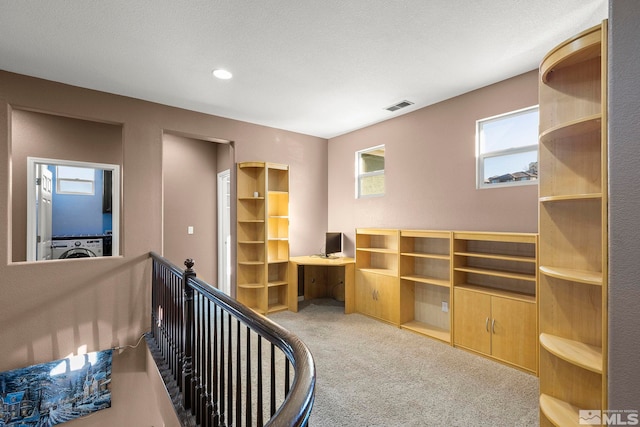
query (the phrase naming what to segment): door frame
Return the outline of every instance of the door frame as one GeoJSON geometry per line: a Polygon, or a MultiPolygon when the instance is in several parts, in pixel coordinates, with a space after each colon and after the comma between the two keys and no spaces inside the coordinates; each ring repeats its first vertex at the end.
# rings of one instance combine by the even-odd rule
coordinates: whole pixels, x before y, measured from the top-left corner
{"type": "Polygon", "coordinates": [[[226,294],[231,296],[231,248],[232,244],[231,233],[231,170],[227,169],[217,174],[217,194],[218,242],[218,288],[226,294]],[[227,240],[224,232],[225,228],[228,230],[229,239],[227,240]],[[227,203],[230,205],[226,208],[227,203]]]}

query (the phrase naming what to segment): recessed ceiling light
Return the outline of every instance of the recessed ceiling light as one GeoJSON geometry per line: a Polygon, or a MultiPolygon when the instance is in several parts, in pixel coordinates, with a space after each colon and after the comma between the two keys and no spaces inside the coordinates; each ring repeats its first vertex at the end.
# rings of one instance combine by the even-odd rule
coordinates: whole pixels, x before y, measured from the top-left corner
{"type": "Polygon", "coordinates": [[[231,79],[233,75],[232,74],[232,73],[226,70],[222,69],[214,69],[212,73],[216,78],[224,80],[231,79]]]}

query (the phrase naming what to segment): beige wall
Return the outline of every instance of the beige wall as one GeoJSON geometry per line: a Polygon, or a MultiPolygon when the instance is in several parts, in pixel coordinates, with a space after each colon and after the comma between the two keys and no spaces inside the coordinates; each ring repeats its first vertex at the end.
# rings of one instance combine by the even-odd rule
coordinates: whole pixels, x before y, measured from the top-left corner
{"type": "MultiPolygon", "coordinates": [[[[0,71],[0,225],[0,343],[0,371],[63,358],[85,344],[88,351],[102,350],[117,345],[133,344],[149,327],[149,288],[150,270],[149,251],[161,252],[163,224],[162,158],[163,134],[188,135],[194,139],[209,140],[215,138],[235,141],[237,161],[262,160],[290,164],[292,172],[291,200],[292,224],[291,242],[292,252],[305,253],[311,251],[305,230],[323,230],[326,226],[326,140],[308,136],[65,85],[0,71]],[[21,141],[30,140],[29,134],[13,139],[12,133],[20,134],[23,130],[14,128],[12,110],[35,110],[43,113],[39,118],[55,127],[62,123],[60,133],[90,144],[85,137],[96,131],[117,134],[115,163],[122,163],[121,257],[65,260],[30,263],[13,261],[14,225],[23,220],[18,209],[23,203],[19,182],[21,165],[13,156],[26,157],[21,141]],[[74,120],[55,118],[50,115],[75,118],[74,120]]],[[[114,419],[123,419],[126,414],[137,410],[138,397],[134,388],[116,385],[120,374],[145,379],[145,368],[135,364],[130,365],[114,361],[114,404],[110,410],[114,419]]],[[[136,420],[136,425],[157,425],[157,419],[147,410],[148,420],[136,420]]],[[[16,225],[16,235],[22,233],[23,225],[16,225]]],[[[88,155],[98,154],[87,147],[88,155]]]]}
{"type": "Polygon", "coordinates": [[[164,255],[182,268],[184,259],[191,258],[196,262],[198,277],[213,285],[217,284],[217,154],[219,150],[231,150],[229,145],[168,134],[163,135],[163,180],[164,196],[163,245],[164,255]],[[189,226],[194,227],[194,233],[189,235],[187,231],[189,226]]]}
{"type": "Polygon", "coordinates": [[[36,157],[122,165],[122,126],[77,119],[17,109],[13,109],[11,116],[12,178],[12,194],[13,198],[12,211],[12,261],[26,261],[27,199],[27,157],[36,157]]]}
{"type": "Polygon", "coordinates": [[[329,140],[329,179],[328,224],[329,229],[346,233],[345,251],[353,255],[354,229],[358,227],[374,227],[537,232],[537,185],[476,190],[475,129],[476,120],[538,104],[537,70],[513,78],[342,136],[329,140]],[[355,151],[385,143],[385,176],[386,194],[382,197],[355,199],[355,151]]]}

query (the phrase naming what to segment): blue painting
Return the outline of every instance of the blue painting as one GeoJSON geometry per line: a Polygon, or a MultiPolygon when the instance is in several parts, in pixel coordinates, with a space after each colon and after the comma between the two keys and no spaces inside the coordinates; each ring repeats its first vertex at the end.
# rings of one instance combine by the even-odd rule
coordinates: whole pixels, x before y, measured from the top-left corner
{"type": "Polygon", "coordinates": [[[110,388],[112,361],[112,349],[72,357],[51,362],[0,373],[0,427],[39,427],[51,426],[72,420],[111,406],[111,393],[110,388]]]}

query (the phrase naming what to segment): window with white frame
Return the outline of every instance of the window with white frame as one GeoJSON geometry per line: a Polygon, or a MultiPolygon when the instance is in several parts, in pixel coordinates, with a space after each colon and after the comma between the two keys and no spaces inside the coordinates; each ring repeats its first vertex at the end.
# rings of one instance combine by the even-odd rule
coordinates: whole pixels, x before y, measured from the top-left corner
{"type": "Polygon", "coordinates": [[[385,155],[385,146],[381,145],[356,152],[356,172],[357,176],[356,183],[356,197],[360,198],[385,195],[385,177],[384,173],[385,155]]]}
{"type": "Polygon", "coordinates": [[[56,192],[60,194],[95,195],[95,169],[89,168],[69,166],[56,166],[56,192]]]}
{"type": "Polygon", "coordinates": [[[476,149],[477,165],[477,188],[488,188],[517,185],[536,184],[538,177],[538,125],[539,121],[538,105],[477,121],[476,137],[477,145],[476,149]]]}

